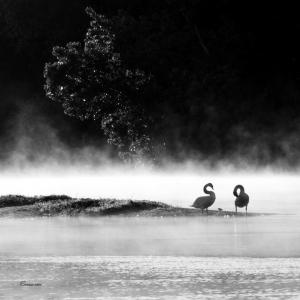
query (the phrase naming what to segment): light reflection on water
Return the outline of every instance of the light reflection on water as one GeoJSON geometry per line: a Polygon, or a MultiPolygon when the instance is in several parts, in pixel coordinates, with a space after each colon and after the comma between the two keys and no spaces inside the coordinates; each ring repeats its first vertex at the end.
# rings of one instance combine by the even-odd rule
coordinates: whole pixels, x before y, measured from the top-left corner
{"type": "Polygon", "coordinates": [[[239,298],[262,299],[296,299],[300,294],[300,219],[296,216],[266,216],[264,217],[232,218],[198,217],[194,218],[45,218],[19,219],[0,219],[0,299],[99,299],[204,299],[230,299],[239,298]],[[43,286],[20,286],[21,281],[32,283],[41,283],[43,286]]]}
{"type": "Polygon", "coordinates": [[[252,299],[285,299],[294,298],[300,295],[300,259],[276,258],[227,258],[195,257],[175,257],[104,256],[100,257],[53,257],[4,259],[0,260],[0,298],[5,299],[13,296],[20,299],[127,299],[135,298],[142,299],[239,299],[248,297],[252,299]],[[18,283],[23,280],[41,283],[41,287],[23,287],[18,283]]]}

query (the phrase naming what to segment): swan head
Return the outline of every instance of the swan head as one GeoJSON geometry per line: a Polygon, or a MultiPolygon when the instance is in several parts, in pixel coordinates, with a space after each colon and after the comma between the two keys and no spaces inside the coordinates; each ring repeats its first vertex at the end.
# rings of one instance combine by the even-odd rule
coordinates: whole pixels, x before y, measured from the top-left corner
{"type": "Polygon", "coordinates": [[[239,184],[240,185],[236,185],[233,191],[233,195],[237,197],[238,197],[237,191],[239,190],[240,191],[239,194],[242,192],[244,192],[244,187],[243,186],[239,184]]]}
{"type": "Polygon", "coordinates": [[[206,183],[206,187],[210,187],[214,190],[213,184],[212,183],[208,183],[207,185],[206,183]]]}
{"type": "Polygon", "coordinates": [[[207,188],[210,187],[213,191],[214,187],[213,189],[213,184],[211,183],[207,183],[204,187],[204,189],[203,189],[206,194],[207,192],[207,188]]]}

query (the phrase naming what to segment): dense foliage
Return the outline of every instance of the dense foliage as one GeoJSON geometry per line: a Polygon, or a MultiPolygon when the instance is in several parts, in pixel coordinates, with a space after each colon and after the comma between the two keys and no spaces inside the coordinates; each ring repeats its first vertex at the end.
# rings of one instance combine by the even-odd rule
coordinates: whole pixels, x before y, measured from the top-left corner
{"type": "Polygon", "coordinates": [[[87,12],[92,19],[83,44],[79,42],[68,43],[65,47],[55,47],[52,52],[55,57],[55,62],[46,64],[45,71],[46,83],[45,87],[47,96],[52,99],[61,103],[66,114],[83,120],[91,119],[101,124],[102,129],[107,137],[109,143],[117,146],[123,158],[143,158],[150,155],[151,148],[149,132],[149,118],[145,117],[144,109],[140,102],[143,97],[143,89],[149,80],[149,76],[139,69],[130,70],[125,66],[120,58],[120,54],[115,50],[115,35],[112,28],[113,24],[108,18],[102,15],[97,15],[94,10],[88,7],[87,12]]]}

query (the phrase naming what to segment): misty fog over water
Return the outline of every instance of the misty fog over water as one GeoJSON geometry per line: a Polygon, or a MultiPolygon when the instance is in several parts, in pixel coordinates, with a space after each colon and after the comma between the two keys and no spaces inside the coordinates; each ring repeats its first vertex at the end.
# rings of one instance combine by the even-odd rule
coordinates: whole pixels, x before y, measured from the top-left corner
{"type": "Polygon", "coordinates": [[[196,217],[192,218],[52,218],[0,219],[0,299],[118,299],[228,299],[246,297],[253,299],[297,299],[300,293],[299,285],[300,279],[300,224],[298,216],[264,216],[262,217],[236,218],[196,217]],[[38,286],[23,286],[24,283],[40,285],[38,286]]]}
{"type": "Polygon", "coordinates": [[[50,167],[4,172],[0,175],[0,194],[42,195],[65,194],[75,197],[144,199],[161,201],[177,206],[189,207],[197,196],[203,195],[203,185],[208,182],[213,183],[217,198],[211,209],[234,210],[233,188],[237,184],[243,184],[250,197],[249,212],[277,213],[255,217],[215,217],[209,216],[187,217],[152,217],[148,218],[136,217],[74,217],[0,218],[0,299],[48,299],[134,299],[231,299],[235,297],[262,299],[295,299],[300,293],[300,261],[299,176],[295,173],[250,170],[243,172],[230,169],[216,170],[186,167],[164,169],[112,167],[93,169],[76,167],[55,169],[50,167]],[[33,287],[21,285],[25,283],[41,285],[33,287]]]}
{"type": "Polygon", "coordinates": [[[158,170],[144,167],[136,168],[117,167],[115,166],[91,169],[85,169],[83,164],[82,168],[77,166],[73,168],[61,166],[55,169],[47,168],[39,168],[20,171],[8,171],[0,173],[0,195],[17,194],[29,196],[39,195],[64,194],[74,197],[78,197],[130,199],[162,201],[175,206],[189,207],[195,199],[203,194],[203,186],[209,182],[213,183],[217,199],[211,209],[220,208],[233,211],[235,198],[232,193],[235,185],[242,184],[250,197],[249,211],[296,214],[300,213],[300,177],[296,172],[290,173],[271,170],[247,170],[243,171],[231,169],[215,170],[195,167],[169,168],[158,170]]]}
{"type": "MultiPolygon", "coordinates": [[[[210,299],[300,299],[300,76],[300,20],[297,5],[260,1],[158,0],[81,0],[0,0],[0,215],[10,217],[0,217],[0,300],[121,299],[163,300],[210,299]],[[124,205],[117,201],[78,201],[64,197],[45,197],[33,205],[35,212],[44,217],[29,217],[33,207],[4,207],[21,204],[22,197],[4,197],[8,195],[40,196],[65,195],[75,198],[153,200],[180,207],[190,207],[196,198],[204,196],[203,185],[213,183],[216,200],[209,209],[216,211],[202,215],[183,209],[174,209],[158,204],[126,201],[124,205]],[[235,215],[233,188],[241,184],[250,198],[247,217],[243,208],[235,215]],[[160,207],[148,212],[142,218],[138,208],[160,207]],[[77,216],[51,216],[66,212],[77,216]],[[125,212],[122,216],[104,215],[125,212]],[[190,217],[176,216],[177,211],[190,217]],[[90,212],[90,217],[82,216],[84,212],[90,212]],[[85,207],[94,202],[95,206],[85,207]]],[[[248,198],[242,195],[245,204],[248,198]]]]}
{"type": "Polygon", "coordinates": [[[225,218],[221,217],[165,218],[122,218],[118,217],[88,218],[81,217],[77,218],[68,217],[38,218],[14,219],[4,218],[0,219],[0,256],[61,256],[104,255],[134,255],[182,256],[247,257],[300,257],[300,222],[298,216],[265,216],[261,217],[237,217],[225,218]]]}

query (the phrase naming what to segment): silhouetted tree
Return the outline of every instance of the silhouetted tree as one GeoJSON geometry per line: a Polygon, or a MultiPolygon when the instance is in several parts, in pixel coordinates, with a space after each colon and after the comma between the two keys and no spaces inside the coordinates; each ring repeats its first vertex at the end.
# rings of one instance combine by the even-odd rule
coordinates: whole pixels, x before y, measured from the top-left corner
{"type": "Polygon", "coordinates": [[[143,90],[151,78],[139,69],[129,69],[123,64],[120,53],[115,51],[115,37],[111,20],[103,15],[98,15],[91,7],[85,10],[91,19],[83,44],[79,42],[72,42],[63,47],[54,47],[53,54],[55,61],[46,64],[44,74],[46,81],[45,88],[47,97],[61,103],[66,114],[81,120],[92,119],[100,124],[109,143],[118,147],[120,154],[124,159],[146,157],[151,156],[151,141],[149,130],[150,121],[143,109],[139,104],[139,100],[143,97],[143,90]]]}

